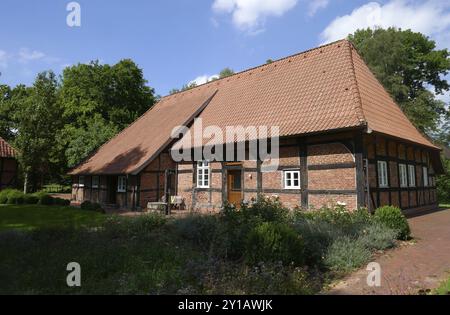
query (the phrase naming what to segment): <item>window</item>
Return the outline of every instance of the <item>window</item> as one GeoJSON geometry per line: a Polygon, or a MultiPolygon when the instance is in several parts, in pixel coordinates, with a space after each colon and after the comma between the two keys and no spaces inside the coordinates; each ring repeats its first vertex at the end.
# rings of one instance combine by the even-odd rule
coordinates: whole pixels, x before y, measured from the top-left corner
{"type": "Polygon", "coordinates": [[[85,185],[85,176],[79,176],[78,188],[79,187],[84,187],[85,185]]]}
{"type": "Polygon", "coordinates": [[[409,183],[409,187],[415,187],[416,185],[415,168],[415,166],[413,165],[408,165],[409,183]]]}
{"type": "Polygon", "coordinates": [[[95,189],[99,188],[99,176],[93,176],[92,179],[92,188],[96,188],[95,189]]]}
{"type": "Polygon", "coordinates": [[[284,172],[284,188],[287,189],[300,189],[300,171],[298,170],[287,170],[285,171],[284,172]]]}
{"type": "Polygon", "coordinates": [[[126,192],[126,177],[124,176],[119,176],[118,179],[118,185],[117,192],[126,192]]]}
{"type": "Polygon", "coordinates": [[[407,168],[406,164],[399,164],[400,180],[400,187],[408,187],[408,181],[407,168]]]}
{"type": "Polygon", "coordinates": [[[199,161],[197,167],[197,187],[200,188],[209,188],[210,176],[210,171],[209,162],[205,161],[199,161]]]}
{"type": "Polygon", "coordinates": [[[387,162],[385,161],[378,161],[378,175],[379,187],[383,188],[387,188],[389,185],[388,179],[387,162]]]}
{"type": "Polygon", "coordinates": [[[423,167],[423,183],[424,187],[428,187],[429,185],[428,170],[428,168],[427,167],[423,167]]]}

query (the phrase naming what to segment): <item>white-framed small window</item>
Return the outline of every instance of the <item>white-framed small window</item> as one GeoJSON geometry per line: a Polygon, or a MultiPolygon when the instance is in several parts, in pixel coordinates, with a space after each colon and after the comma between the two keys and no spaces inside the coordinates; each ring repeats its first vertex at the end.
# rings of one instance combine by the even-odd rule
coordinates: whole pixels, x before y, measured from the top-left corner
{"type": "Polygon", "coordinates": [[[208,161],[199,161],[197,165],[197,187],[200,188],[210,188],[210,166],[208,161]]]}
{"type": "Polygon", "coordinates": [[[379,187],[381,188],[385,188],[389,187],[388,174],[387,166],[387,162],[385,161],[378,161],[378,173],[379,187]]]}
{"type": "Polygon", "coordinates": [[[286,170],[285,169],[283,179],[284,177],[284,189],[300,189],[300,171],[298,170],[286,170]]]}
{"type": "Polygon", "coordinates": [[[409,187],[415,187],[416,185],[416,173],[415,166],[413,165],[408,165],[408,173],[409,183],[409,187]]]}
{"type": "Polygon", "coordinates": [[[79,176],[78,187],[83,188],[85,185],[85,176],[79,176]]]}
{"type": "Polygon", "coordinates": [[[93,176],[92,179],[92,188],[97,189],[99,188],[99,176],[93,176]]]}
{"type": "Polygon", "coordinates": [[[424,187],[428,187],[429,185],[428,169],[427,167],[423,167],[423,183],[424,187]]]}
{"type": "Polygon", "coordinates": [[[119,175],[118,180],[117,192],[124,193],[122,192],[126,192],[126,184],[127,186],[126,176],[120,176],[119,175]]]}
{"type": "Polygon", "coordinates": [[[407,168],[406,164],[399,164],[399,169],[400,187],[404,187],[402,188],[408,187],[408,175],[407,168]]]}

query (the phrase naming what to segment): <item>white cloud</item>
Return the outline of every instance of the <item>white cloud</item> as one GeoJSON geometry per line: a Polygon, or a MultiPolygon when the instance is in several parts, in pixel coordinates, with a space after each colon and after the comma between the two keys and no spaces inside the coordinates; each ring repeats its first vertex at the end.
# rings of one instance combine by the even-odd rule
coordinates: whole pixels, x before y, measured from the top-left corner
{"type": "Polygon", "coordinates": [[[213,75],[204,75],[200,76],[189,82],[189,84],[196,83],[198,85],[204,84],[214,79],[220,78],[219,77],[219,75],[217,74],[213,75]]]}
{"type": "Polygon", "coordinates": [[[314,16],[319,10],[324,9],[329,5],[329,0],[314,0],[310,2],[308,8],[308,15],[310,16],[314,16]]]}
{"type": "Polygon", "coordinates": [[[21,48],[18,54],[18,58],[19,62],[24,63],[26,63],[30,61],[33,61],[42,59],[46,57],[46,54],[42,52],[35,50],[32,51],[27,48],[21,48]]]}
{"type": "Polygon", "coordinates": [[[252,32],[253,33],[259,33],[264,24],[266,18],[272,16],[278,17],[281,16],[296,6],[298,0],[215,0],[213,4],[213,11],[220,13],[227,13],[232,15],[233,24],[240,29],[252,32]]]}
{"type": "Polygon", "coordinates": [[[441,0],[416,1],[414,0],[392,0],[383,5],[376,2],[371,2],[355,9],[348,15],[338,17],[328,25],[328,26],[321,34],[321,38],[324,43],[330,42],[344,38],[358,29],[380,27],[384,28],[393,27],[398,27],[404,29],[410,29],[414,31],[420,32],[432,37],[436,38],[445,36],[449,30],[450,26],[450,12],[448,12],[450,5],[449,1],[441,0]]]}
{"type": "Polygon", "coordinates": [[[0,50],[0,67],[5,68],[9,65],[8,64],[9,55],[6,51],[0,50]]]}

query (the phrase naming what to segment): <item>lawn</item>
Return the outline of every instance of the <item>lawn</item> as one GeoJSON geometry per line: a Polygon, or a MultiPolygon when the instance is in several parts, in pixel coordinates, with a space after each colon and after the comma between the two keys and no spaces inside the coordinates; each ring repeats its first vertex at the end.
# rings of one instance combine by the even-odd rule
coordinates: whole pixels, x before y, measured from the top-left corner
{"type": "Polygon", "coordinates": [[[437,290],[436,288],[435,294],[440,295],[450,295],[450,277],[447,281],[443,282],[439,288],[437,290]]]}
{"type": "Polygon", "coordinates": [[[58,206],[28,205],[0,205],[0,231],[9,230],[29,230],[46,228],[79,227],[86,225],[95,225],[99,224],[105,219],[105,215],[95,212],[86,211],[70,207],[58,206]]]}
{"type": "MultiPolygon", "coordinates": [[[[10,206],[0,206],[0,294],[235,294],[314,294],[319,292],[331,281],[368,263],[373,253],[393,247],[400,230],[383,223],[382,210],[377,217],[372,217],[365,211],[349,212],[344,209],[325,209],[312,213],[289,212],[277,201],[263,200],[250,207],[243,206],[240,211],[231,206],[225,207],[220,215],[210,216],[193,215],[183,218],[168,218],[154,214],[131,217],[107,216],[97,213],[68,207],[24,205],[10,206]],[[73,288],[66,286],[67,264],[77,262],[81,267],[81,287],[73,288]]],[[[395,222],[392,213],[388,212],[389,223],[395,222]]]]}

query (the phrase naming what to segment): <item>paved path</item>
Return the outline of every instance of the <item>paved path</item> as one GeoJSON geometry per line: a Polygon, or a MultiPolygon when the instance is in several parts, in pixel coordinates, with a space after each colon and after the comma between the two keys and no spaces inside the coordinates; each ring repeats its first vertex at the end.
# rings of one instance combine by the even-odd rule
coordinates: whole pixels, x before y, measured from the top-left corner
{"type": "Polygon", "coordinates": [[[352,274],[332,288],[328,293],[340,295],[354,294],[358,295],[365,294],[416,294],[423,290],[436,288],[442,280],[444,280],[450,276],[450,209],[420,215],[409,219],[410,224],[415,241],[403,244],[398,248],[388,251],[374,260],[380,264],[382,272],[382,276],[381,287],[373,288],[368,287],[366,279],[368,274],[365,268],[352,274]]]}

